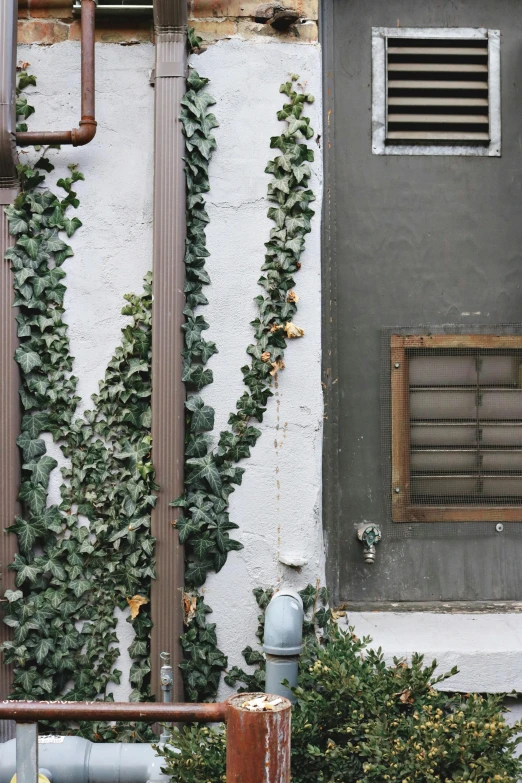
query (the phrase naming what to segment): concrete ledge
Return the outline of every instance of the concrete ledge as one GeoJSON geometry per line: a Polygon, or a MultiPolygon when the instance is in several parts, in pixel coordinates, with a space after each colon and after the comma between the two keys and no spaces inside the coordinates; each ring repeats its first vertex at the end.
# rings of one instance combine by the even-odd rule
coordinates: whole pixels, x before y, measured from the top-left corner
{"type": "Polygon", "coordinates": [[[373,640],[370,646],[374,649],[381,647],[387,661],[391,662],[393,657],[408,658],[415,652],[423,653],[427,663],[437,659],[439,674],[448,671],[454,666],[458,666],[459,674],[441,684],[440,689],[448,691],[500,693],[522,692],[522,616],[518,614],[460,614],[377,612],[348,612],[346,619],[359,637],[370,636],[373,640]]]}

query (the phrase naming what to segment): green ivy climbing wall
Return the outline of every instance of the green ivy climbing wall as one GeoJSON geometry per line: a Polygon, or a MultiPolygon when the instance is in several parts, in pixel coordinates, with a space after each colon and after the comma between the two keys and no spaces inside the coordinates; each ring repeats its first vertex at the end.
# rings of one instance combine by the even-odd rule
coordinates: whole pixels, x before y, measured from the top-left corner
{"type": "Polygon", "coordinates": [[[288,339],[300,338],[305,331],[293,323],[299,297],[293,290],[306,235],[311,229],[313,192],[308,188],[314,154],[306,143],[314,133],[303,110],[314,98],[297,87],[298,76],[294,75],[280,89],[287,99],[277,118],[286,124],[280,136],[271,138],[271,147],[279,152],[265,170],[273,176],[268,187],[269,217],[273,222],[259,284],[265,292],[256,298],[258,314],[253,323],[255,342],[246,348],[251,361],[241,369],[246,388],[229,419],[228,428],[219,434],[217,447],[211,446],[215,412],[197,392],[212,381],[212,372],[204,366],[217,349],[214,343],[205,340],[202,334],[209,326],[196,307],[207,304],[204,287],[210,283],[205,261],[209,254],[206,247],[205,228],[209,220],[203,194],[209,190],[208,167],[216,142],[211,130],[218,124],[209,108],[214,102],[206,90],[207,81],[193,70],[188,79],[189,90],[184,99],[181,117],[187,142],[187,233],[186,270],[185,379],[189,392],[187,403],[185,494],[172,503],[183,509],[183,515],[177,522],[180,539],[186,548],[186,632],[182,639],[185,657],[182,666],[187,695],[192,700],[215,698],[221,674],[228,662],[217,646],[215,625],[206,622],[206,615],[211,611],[199,591],[210,571],[218,571],[225,565],[229,551],[242,548],[228,533],[237,527],[228,514],[229,496],[240,483],[244,469],[237,464],[249,456],[261,432],[252,422],[262,422],[275,374],[284,369],[284,353],[288,339]]]}
{"type": "MultiPolygon", "coordinates": [[[[76,699],[104,698],[122,674],[115,667],[120,653],[116,632],[115,608],[130,605],[135,638],[130,648],[132,700],[149,699],[150,582],[154,575],[154,541],[150,534],[150,514],[155,502],[150,430],[151,287],[147,276],[142,295],[128,295],[123,313],[130,317],[90,410],[78,416],[77,386],[64,315],[65,268],[74,253],[63,237],[72,235],[82,224],[73,211],[80,205],[75,186],[84,176],[71,164],[69,177],[58,180],[59,195],[46,187],[44,175],[54,169],[46,148],[34,164],[19,166],[21,193],[7,212],[15,245],[5,254],[13,269],[20,345],[15,356],[21,371],[22,430],[18,442],[24,456],[20,494],[23,513],[9,529],[18,535],[19,553],[10,567],[16,571],[16,590],[7,592],[6,622],[13,628],[13,640],[4,646],[4,660],[15,667],[13,698],[76,699]],[[48,506],[49,476],[58,463],[47,454],[43,433],[49,433],[70,463],[62,471],[61,504],[48,506]]],[[[218,348],[202,334],[209,327],[199,309],[207,303],[204,289],[208,285],[205,194],[209,189],[208,166],[216,144],[212,131],[217,125],[205,79],[191,71],[181,114],[186,139],[187,225],[184,378],[188,392],[186,407],[186,479],[184,495],[172,502],[183,510],[177,523],[180,539],[186,546],[185,621],[183,675],[189,700],[214,699],[227,658],[217,647],[216,627],[205,619],[210,612],[200,590],[209,572],[223,569],[229,552],[242,547],[229,533],[238,527],[228,514],[229,497],[245,471],[238,463],[249,456],[261,432],[253,423],[262,421],[275,374],[283,370],[287,340],[303,336],[303,330],[293,322],[299,298],[293,289],[313,211],[309,206],[315,197],[308,187],[313,152],[306,143],[314,133],[302,110],[314,99],[297,87],[297,75],[280,87],[287,100],[277,117],[284,123],[281,135],[270,140],[276,156],[269,163],[268,214],[274,224],[267,242],[252,342],[246,349],[251,360],[242,369],[245,389],[225,429],[213,441],[214,411],[198,393],[213,380],[207,362],[218,348]]],[[[95,739],[142,739],[142,726],[92,727],[84,731],[95,739]]],[[[18,77],[18,117],[25,120],[33,111],[21,93],[36,79],[22,70],[18,77]]]]}

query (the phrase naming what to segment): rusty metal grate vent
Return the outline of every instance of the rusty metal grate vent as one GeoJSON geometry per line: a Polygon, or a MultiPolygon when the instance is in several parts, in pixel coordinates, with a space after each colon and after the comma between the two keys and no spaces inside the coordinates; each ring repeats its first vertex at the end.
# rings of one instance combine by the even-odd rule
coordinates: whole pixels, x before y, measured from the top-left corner
{"type": "Polygon", "coordinates": [[[488,39],[426,38],[387,38],[386,56],[387,60],[387,120],[386,143],[447,143],[490,144],[489,120],[488,39]]]}
{"type": "Polygon", "coordinates": [[[473,521],[519,521],[522,517],[522,337],[440,335],[402,337],[395,334],[392,338],[392,452],[394,520],[399,521],[473,521]]]}

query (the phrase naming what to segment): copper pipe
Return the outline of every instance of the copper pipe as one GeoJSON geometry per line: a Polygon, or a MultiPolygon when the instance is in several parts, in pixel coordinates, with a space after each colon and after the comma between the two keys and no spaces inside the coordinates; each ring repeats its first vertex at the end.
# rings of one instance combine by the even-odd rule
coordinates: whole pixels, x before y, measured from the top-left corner
{"type": "Polygon", "coordinates": [[[81,7],[81,118],[78,128],[67,131],[23,132],[16,133],[17,144],[21,146],[36,145],[71,144],[75,146],[81,146],[90,142],[96,134],[95,105],[95,16],[96,4],[95,0],[82,0],[81,7]]]}
{"type": "Polygon", "coordinates": [[[24,723],[31,723],[45,720],[90,721],[136,720],[146,722],[222,722],[226,720],[227,712],[227,703],[173,704],[164,703],[90,702],[46,702],[16,701],[0,702],[0,720],[13,720],[24,723]]]}

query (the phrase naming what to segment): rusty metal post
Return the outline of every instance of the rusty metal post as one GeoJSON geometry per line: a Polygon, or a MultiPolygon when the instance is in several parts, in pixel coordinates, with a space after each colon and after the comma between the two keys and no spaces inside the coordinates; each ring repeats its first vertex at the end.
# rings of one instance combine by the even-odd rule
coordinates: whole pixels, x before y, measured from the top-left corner
{"type": "Polygon", "coordinates": [[[238,694],[230,698],[227,704],[227,748],[226,779],[227,783],[290,783],[290,758],[291,704],[288,699],[270,694],[238,694]],[[256,700],[261,701],[266,700],[273,706],[271,710],[256,709],[251,703],[256,700]]]}

